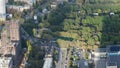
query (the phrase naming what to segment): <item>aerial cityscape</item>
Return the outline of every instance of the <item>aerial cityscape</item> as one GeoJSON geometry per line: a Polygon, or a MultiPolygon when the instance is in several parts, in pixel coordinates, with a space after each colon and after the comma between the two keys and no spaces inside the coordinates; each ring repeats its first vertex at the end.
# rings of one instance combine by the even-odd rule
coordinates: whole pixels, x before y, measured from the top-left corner
{"type": "Polygon", "coordinates": [[[0,68],[120,68],[120,0],[0,0],[0,68]]]}

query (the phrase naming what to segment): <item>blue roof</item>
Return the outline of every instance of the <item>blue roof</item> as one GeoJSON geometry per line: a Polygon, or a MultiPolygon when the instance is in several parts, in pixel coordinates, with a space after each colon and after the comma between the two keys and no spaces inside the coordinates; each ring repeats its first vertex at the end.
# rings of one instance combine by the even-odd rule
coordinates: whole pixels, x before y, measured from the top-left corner
{"type": "Polygon", "coordinates": [[[120,51],[120,46],[111,46],[110,49],[110,51],[114,51],[115,52],[120,51]]]}

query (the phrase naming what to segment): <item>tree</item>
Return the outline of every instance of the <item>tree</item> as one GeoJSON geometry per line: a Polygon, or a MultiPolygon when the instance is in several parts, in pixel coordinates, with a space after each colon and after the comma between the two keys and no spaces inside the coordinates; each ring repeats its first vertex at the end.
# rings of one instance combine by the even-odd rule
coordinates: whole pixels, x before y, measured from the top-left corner
{"type": "Polygon", "coordinates": [[[28,41],[30,40],[26,41],[28,51],[28,55],[32,49],[32,45],[30,41],[28,41]]]}
{"type": "Polygon", "coordinates": [[[33,35],[36,36],[37,32],[35,28],[33,28],[33,35]]]}
{"type": "Polygon", "coordinates": [[[52,12],[48,15],[48,23],[49,21],[51,25],[60,25],[61,23],[64,19],[65,18],[63,14],[59,12],[54,11],[52,12]]]}
{"type": "Polygon", "coordinates": [[[44,22],[39,23],[39,27],[42,28],[46,28],[50,26],[50,24],[46,21],[42,21],[44,22]]]}
{"type": "Polygon", "coordinates": [[[92,45],[92,47],[95,43],[94,39],[90,38],[87,40],[88,45],[92,45]]]}
{"type": "Polygon", "coordinates": [[[13,4],[14,2],[14,0],[8,0],[10,4],[13,4]]]}
{"type": "Polygon", "coordinates": [[[48,15],[48,22],[52,25],[60,25],[66,17],[68,13],[69,14],[71,11],[71,9],[70,4],[69,4],[65,2],[63,4],[59,4],[56,10],[54,10],[49,14],[48,15]]]}
{"type": "Polygon", "coordinates": [[[39,6],[38,7],[39,12],[42,12],[42,8],[43,7],[39,6]]]}

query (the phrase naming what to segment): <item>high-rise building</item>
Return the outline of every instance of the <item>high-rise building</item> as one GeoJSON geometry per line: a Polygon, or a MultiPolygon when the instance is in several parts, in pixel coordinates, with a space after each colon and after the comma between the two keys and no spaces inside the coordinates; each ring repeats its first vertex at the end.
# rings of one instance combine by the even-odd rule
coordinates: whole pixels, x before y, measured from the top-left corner
{"type": "Polygon", "coordinates": [[[1,21],[5,21],[6,19],[6,2],[5,1],[7,0],[0,0],[0,19],[1,21]]]}
{"type": "Polygon", "coordinates": [[[8,21],[4,22],[5,25],[2,30],[1,35],[0,44],[1,42],[0,47],[0,60],[3,60],[1,61],[0,62],[0,68],[14,68],[11,66],[17,65],[17,61],[19,60],[18,57],[20,56],[21,52],[21,45],[20,40],[19,27],[19,23],[18,25],[19,21],[15,21],[11,20],[12,21],[8,21]],[[9,59],[7,58],[13,58],[11,59],[9,59]],[[6,60],[6,59],[8,59],[9,60],[6,60]],[[4,58],[5,58],[6,58],[5,60],[4,58]],[[12,64],[11,62],[12,60],[12,64]]]}

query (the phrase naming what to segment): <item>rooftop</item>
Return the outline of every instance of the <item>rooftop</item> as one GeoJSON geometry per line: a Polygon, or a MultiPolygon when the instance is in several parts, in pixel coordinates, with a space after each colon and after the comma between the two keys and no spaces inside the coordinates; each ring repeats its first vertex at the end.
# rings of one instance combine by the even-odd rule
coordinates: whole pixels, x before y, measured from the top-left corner
{"type": "Polygon", "coordinates": [[[120,54],[119,53],[120,49],[120,45],[112,45],[114,46],[109,46],[107,47],[108,51],[107,58],[107,62],[108,66],[115,66],[115,65],[119,68],[120,68],[120,54]]]}
{"type": "Polygon", "coordinates": [[[111,48],[110,46],[110,51],[120,51],[120,46],[112,46],[111,48]]]}
{"type": "Polygon", "coordinates": [[[2,67],[6,67],[4,68],[9,67],[10,62],[12,61],[12,57],[0,57],[0,68],[2,67]]]}
{"type": "Polygon", "coordinates": [[[110,62],[106,64],[108,65],[106,66],[116,66],[118,64],[114,62],[110,62]]]}
{"type": "Polygon", "coordinates": [[[120,45],[111,45],[107,47],[108,50],[106,51],[111,52],[119,52],[120,50],[120,45]]]}
{"type": "Polygon", "coordinates": [[[43,68],[51,68],[52,64],[52,58],[48,57],[49,58],[45,58],[45,62],[44,63],[43,68]]]}

